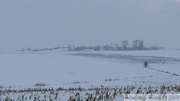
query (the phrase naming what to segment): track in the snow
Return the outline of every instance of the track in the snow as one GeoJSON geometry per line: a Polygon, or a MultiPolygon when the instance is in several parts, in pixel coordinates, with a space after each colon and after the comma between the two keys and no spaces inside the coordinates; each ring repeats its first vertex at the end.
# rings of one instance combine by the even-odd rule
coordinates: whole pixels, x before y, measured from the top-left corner
{"type": "MultiPolygon", "coordinates": [[[[93,53],[74,53],[69,55],[72,55],[79,56],[92,57],[105,59],[111,61],[119,62],[123,63],[142,64],[146,61],[149,63],[154,64],[178,64],[180,63],[180,59],[179,58],[167,57],[150,56],[138,56],[132,55],[116,54],[109,54],[93,53]]],[[[149,67],[145,67],[145,68],[153,70],[164,73],[169,74],[176,76],[180,76],[180,74],[172,73],[171,72],[162,70],[156,69],[149,67]]]]}
{"type": "Polygon", "coordinates": [[[93,57],[107,59],[114,60],[122,62],[135,63],[144,63],[146,61],[150,63],[157,64],[165,64],[180,63],[180,59],[179,58],[167,57],[150,56],[138,56],[132,55],[116,54],[108,54],[92,53],[74,53],[70,55],[82,56],[89,57],[93,57]]]}

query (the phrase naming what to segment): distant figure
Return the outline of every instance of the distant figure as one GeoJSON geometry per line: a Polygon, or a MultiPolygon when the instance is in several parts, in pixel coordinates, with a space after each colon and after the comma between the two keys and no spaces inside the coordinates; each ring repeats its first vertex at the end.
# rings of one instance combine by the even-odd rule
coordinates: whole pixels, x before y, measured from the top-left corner
{"type": "Polygon", "coordinates": [[[146,60],[144,63],[145,68],[146,67],[148,66],[148,62],[146,60]]]}

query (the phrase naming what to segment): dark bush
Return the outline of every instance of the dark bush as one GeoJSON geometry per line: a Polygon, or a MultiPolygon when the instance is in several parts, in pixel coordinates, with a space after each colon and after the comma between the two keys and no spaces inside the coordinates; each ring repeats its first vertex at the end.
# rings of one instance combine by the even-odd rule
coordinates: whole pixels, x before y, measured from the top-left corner
{"type": "Polygon", "coordinates": [[[146,60],[144,63],[145,68],[146,67],[148,66],[148,62],[146,60]]]}

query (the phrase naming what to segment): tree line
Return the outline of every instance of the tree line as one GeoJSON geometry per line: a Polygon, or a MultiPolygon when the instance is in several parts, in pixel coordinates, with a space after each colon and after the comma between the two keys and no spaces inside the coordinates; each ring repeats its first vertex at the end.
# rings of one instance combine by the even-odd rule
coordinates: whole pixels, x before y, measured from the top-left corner
{"type": "Polygon", "coordinates": [[[132,45],[131,46],[127,40],[124,40],[120,43],[122,44],[118,44],[112,45],[113,44],[108,45],[98,46],[73,46],[69,45],[68,47],[68,51],[113,51],[128,50],[155,50],[164,49],[163,47],[155,46],[146,47],[144,44],[145,43],[141,40],[136,40],[132,41],[132,45]]]}
{"type": "Polygon", "coordinates": [[[73,46],[69,45],[65,47],[59,47],[61,46],[51,48],[47,48],[35,49],[31,49],[30,47],[21,49],[22,50],[17,50],[22,52],[26,51],[30,51],[34,52],[41,51],[52,51],[56,50],[71,51],[114,51],[129,50],[155,50],[164,49],[163,47],[155,46],[151,46],[149,47],[145,46],[143,41],[141,40],[135,40],[131,42],[133,43],[129,44],[130,43],[126,40],[123,40],[120,44],[116,44],[112,45],[113,44],[108,45],[104,45],[100,46],[101,45],[95,46],[73,46]]]}

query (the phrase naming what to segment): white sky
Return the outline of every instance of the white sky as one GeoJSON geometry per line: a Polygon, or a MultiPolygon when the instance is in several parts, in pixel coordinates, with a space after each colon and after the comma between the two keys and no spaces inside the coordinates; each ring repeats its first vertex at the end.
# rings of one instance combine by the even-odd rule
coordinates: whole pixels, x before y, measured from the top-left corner
{"type": "Polygon", "coordinates": [[[96,45],[113,44],[117,44],[126,39],[128,39],[131,45],[131,41],[137,39],[144,40],[145,45],[157,45],[164,46],[170,48],[180,48],[180,0],[0,0],[0,50],[13,50],[20,49],[25,47],[40,48],[59,46],[74,45],[96,45]]]}

